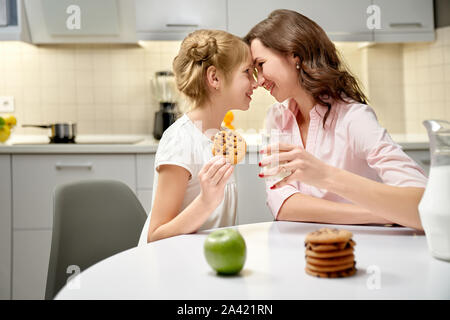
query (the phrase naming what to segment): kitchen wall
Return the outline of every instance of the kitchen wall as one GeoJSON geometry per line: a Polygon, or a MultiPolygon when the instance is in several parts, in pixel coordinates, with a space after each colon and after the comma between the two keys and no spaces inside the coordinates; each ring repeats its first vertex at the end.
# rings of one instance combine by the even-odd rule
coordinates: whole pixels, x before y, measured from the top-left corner
{"type": "MultiPolygon", "coordinates": [[[[150,134],[153,126],[153,117],[156,107],[149,90],[149,80],[155,71],[171,68],[171,63],[180,45],[179,41],[149,41],[134,45],[68,45],[36,46],[18,42],[0,42],[0,95],[11,95],[15,97],[16,115],[20,124],[74,121],[79,124],[79,134],[150,134]]],[[[345,61],[360,82],[377,114],[380,121],[391,133],[425,133],[420,121],[427,118],[450,118],[450,41],[450,27],[436,29],[437,40],[432,43],[388,44],[336,43],[345,61]]],[[[266,111],[275,101],[264,89],[260,88],[255,91],[250,110],[246,112],[236,111],[234,125],[238,128],[257,131],[262,128],[266,111]]],[[[43,134],[42,130],[17,126],[15,132],[23,134],[43,134]]]]}
{"type": "Polygon", "coordinates": [[[421,122],[424,118],[436,118],[450,120],[450,26],[446,27],[437,29],[437,42],[425,44],[420,43],[404,45],[403,49],[404,89],[405,97],[405,120],[407,132],[426,132],[421,122]]]}

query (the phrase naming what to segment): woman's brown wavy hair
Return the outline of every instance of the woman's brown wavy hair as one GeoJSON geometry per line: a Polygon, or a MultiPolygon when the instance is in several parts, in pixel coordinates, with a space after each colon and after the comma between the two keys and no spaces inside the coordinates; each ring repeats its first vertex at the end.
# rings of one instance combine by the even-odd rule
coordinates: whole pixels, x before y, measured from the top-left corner
{"type": "Polygon", "coordinates": [[[316,102],[328,108],[323,121],[323,127],[332,107],[327,98],[343,101],[342,94],[358,102],[366,104],[368,100],[355,78],[341,61],[335,46],[320,26],[305,16],[297,12],[289,10],[275,10],[265,19],[252,28],[248,34],[243,38],[249,45],[253,39],[259,39],[264,46],[285,54],[297,56],[300,60],[299,80],[303,88],[312,95],[316,102]]]}

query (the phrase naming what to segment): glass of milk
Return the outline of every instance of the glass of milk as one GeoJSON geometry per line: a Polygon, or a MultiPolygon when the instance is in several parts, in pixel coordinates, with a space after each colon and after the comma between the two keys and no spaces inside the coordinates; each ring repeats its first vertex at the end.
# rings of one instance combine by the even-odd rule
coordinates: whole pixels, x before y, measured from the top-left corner
{"type": "MultiPolygon", "coordinates": [[[[283,132],[279,130],[272,130],[269,132],[264,132],[261,137],[263,145],[263,149],[269,145],[273,146],[281,143],[290,144],[294,144],[293,141],[292,134],[283,132]]],[[[275,175],[265,177],[266,180],[272,184],[274,184],[280,181],[291,174],[292,172],[288,170],[281,170],[275,175]]],[[[269,165],[264,167],[262,173],[266,173],[268,169],[276,168],[285,163],[284,162],[280,163],[277,156],[275,160],[269,165]]],[[[264,154],[261,160],[271,155],[264,154]]],[[[280,152],[277,150],[272,150],[272,154],[280,152]]]]}

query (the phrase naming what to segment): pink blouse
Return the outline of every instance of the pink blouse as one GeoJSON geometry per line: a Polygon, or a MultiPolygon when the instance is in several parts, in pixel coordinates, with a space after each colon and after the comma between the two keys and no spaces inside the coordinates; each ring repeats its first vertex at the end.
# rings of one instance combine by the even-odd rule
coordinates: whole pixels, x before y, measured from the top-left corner
{"type": "MultiPolygon", "coordinates": [[[[306,145],[306,151],[330,165],[388,185],[397,186],[421,187],[425,188],[427,179],[422,168],[403,152],[400,146],[394,142],[385,129],[378,123],[375,113],[370,106],[347,99],[348,102],[333,102],[324,128],[323,129],[323,119],[328,108],[317,104],[310,110],[310,121],[306,145]]],[[[267,204],[276,218],[282,205],[287,198],[296,193],[300,193],[332,201],[349,203],[351,202],[333,193],[306,184],[299,181],[283,187],[271,190],[272,183],[266,181],[267,204]]],[[[296,118],[299,109],[294,101],[287,100],[282,103],[276,103],[269,110],[266,117],[266,131],[278,130],[292,135],[292,143],[304,148],[296,118]]]]}

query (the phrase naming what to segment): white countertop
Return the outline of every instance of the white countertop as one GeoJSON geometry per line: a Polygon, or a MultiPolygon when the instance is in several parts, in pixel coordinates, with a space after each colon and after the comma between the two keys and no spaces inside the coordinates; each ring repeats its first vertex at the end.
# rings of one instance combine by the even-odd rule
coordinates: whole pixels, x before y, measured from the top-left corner
{"type": "MultiPolygon", "coordinates": [[[[155,153],[159,142],[150,135],[78,135],[76,139],[77,144],[48,144],[49,138],[45,135],[14,135],[5,143],[0,145],[0,153],[12,153],[16,154],[27,153],[155,153]]],[[[391,135],[394,141],[400,144],[404,150],[415,150],[428,149],[428,139],[427,135],[408,135],[391,135]]],[[[261,135],[254,133],[243,134],[248,144],[248,152],[257,152],[261,143],[261,135]]]]}
{"type": "Polygon", "coordinates": [[[434,259],[429,252],[424,234],[413,229],[366,226],[325,226],[347,229],[353,233],[353,239],[356,243],[355,250],[355,257],[357,272],[354,276],[346,278],[329,279],[313,277],[305,273],[305,251],[304,242],[306,234],[324,226],[320,224],[278,221],[236,226],[246,240],[247,250],[247,258],[244,268],[238,276],[218,276],[206,262],[203,252],[203,244],[209,232],[205,231],[194,234],[178,236],[158,241],[128,250],[106,259],[83,271],[69,282],[57,295],[56,299],[209,299],[217,300],[222,299],[366,299],[450,299],[450,262],[434,259]]]}

